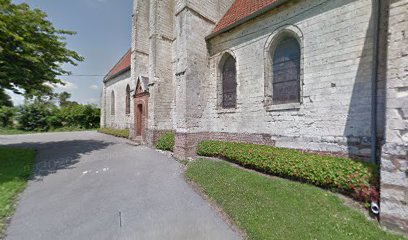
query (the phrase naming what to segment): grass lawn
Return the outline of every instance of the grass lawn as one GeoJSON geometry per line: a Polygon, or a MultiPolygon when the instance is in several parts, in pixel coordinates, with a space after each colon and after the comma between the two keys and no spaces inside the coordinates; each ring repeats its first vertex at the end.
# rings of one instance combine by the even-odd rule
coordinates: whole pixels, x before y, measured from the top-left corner
{"type": "Polygon", "coordinates": [[[130,135],[129,129],[121,129],[105,128],[102,128],[98,129],[98,132],[110,135],[117,136],[115,137],[129,138],[129,133],[130,135]]]}
{"type": "Polygon", "coordinates": [[[338,240],[363,239],[372,240],[405,239],[385,232],[379,228],[377,223],[367,220],[365,216],[359,212],[344,205],[340,199],[332,193],[313,186],[278,178],[271,178],[237,168],[226,162],[218,162],[200,159],[187,165],[186,177],[196,183],[209,196],[211,200],[215,201],[236,224],[247,233],[249,239],[300,240],[326,240],[333,239],[338,240]]]}
{"type": "MultiPolygon", "coordinates": [[[[27,131],[20,130],[11,128],[1,128],[0,126],[0,135],[13,135],[24,134],[43,133],[47,133],[45,132],[27,131]]],[[[57,129],[53,129],[48,131],[49,132],[66,132],[83,131],[94,131],[97,129],[90,129],[72,128],[61,128],[57,129]]]]}
{"type": "Polygon", "coordinates": [[[32,172],[35,155],[35,150],[0,147],[0,240],[5,231],[7,218],[13,214],[14,210],[14,205],[18,195],[21,192],[25,189],[28,180],[32,172]]]}
{"type": "Polygon", "coordinates": [[[0,128],[0,135],[9,135],[24,134],[31,133],[33,132],[29,132],[16,129],[8,128],[0,128]]]}

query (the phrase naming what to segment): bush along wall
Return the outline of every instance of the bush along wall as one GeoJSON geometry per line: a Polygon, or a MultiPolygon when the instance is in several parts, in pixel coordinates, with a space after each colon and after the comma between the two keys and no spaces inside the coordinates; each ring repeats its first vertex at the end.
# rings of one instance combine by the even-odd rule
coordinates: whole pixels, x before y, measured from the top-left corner
{"type": "Polygon", "coordinates": [[[281,177],[308,183],[334,191],[349,195],[357,200],[365,202],[374,201],[378,201],[379,197],[379,181],[378,166],[376,165],[340,157],[326,156],[308,153],[303,153],[297,150],[289,149],[277,148],[269,146],[250,144],[215,141],[203,141],[198,145],[197,154],[203,156],[223,158],[248,168],[254,169],[269,174],[281,177]]]}
{"type": "Polygon", "coordinates": [[[167,151],[173,151],[175,143],[175,134],[170,132],[163,134],[158,140],[157,145],[156,143],[156,148],[160,150],[167,151]]]}
{"type": "Polygon", "coordinates": [[[119,129],[105,128],[101,128],[97,130],[99,132],[111,135],[118,137],[127,138],[129,138],[129,133],[130,135],[129,129],[119,129]]]}

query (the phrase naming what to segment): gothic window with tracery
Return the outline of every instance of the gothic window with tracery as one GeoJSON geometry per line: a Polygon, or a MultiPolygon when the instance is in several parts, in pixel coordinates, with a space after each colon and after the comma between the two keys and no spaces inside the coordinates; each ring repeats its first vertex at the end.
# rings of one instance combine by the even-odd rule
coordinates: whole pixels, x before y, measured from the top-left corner
{"type": "Polygon", "coordinates": [[[293,37],[284,37],[278,44],[275,49],[272,53],[272,69],[273,73],[272,84],[272,104],[278,104],[293,103],[300,102],[300,69],[301,51],[299,42],[293,37]]]}
{"type": "Polygon", "coordinates": [[[237,80],[236,61],[232,56],[228,54],[228,56],[224,62],[223,61],[222,70],[222,107],[225,108],[234,108],[236,107],[237,97],[237,80]]]}
{"type": "Polygon", "coordinates": [[[131,86],[127,85],[126,90],[126,114],[130,114],[130,106],[131,100],[130,91],[130,87],[131,86]]]}
{"type": "Polygon", "coordinates": [[[113,90],[111,93],[111,115],[115,115],[115,94],[113,90]]]}

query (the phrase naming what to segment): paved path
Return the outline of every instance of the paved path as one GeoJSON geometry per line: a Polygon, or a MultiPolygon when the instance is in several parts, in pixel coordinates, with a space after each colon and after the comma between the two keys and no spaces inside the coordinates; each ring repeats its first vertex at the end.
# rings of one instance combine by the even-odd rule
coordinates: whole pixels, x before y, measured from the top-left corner
{"type": "Polygon", "coordinates": [[[127,140],[112,137],[94,132],[83,132],[79,133],[57,133],[10,136],[0,136],[0,144],[36,148],[38,152],[35,176],[22,196],[16,212],[7,231],[7,240],[20,240],[103,239],[189,239],[207,239],[216,240],[239,239],[239,237],[183,179],[182,166],[174,160],[146,147],[137,147],[127,144],[127,140]]]}

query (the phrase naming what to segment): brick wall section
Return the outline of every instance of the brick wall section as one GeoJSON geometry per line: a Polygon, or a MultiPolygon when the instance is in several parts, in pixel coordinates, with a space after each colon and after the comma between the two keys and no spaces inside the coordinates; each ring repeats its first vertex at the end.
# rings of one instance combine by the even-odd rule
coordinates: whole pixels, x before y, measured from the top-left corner
{"type": "Polygon", "coordinates": [[[252,143],[266,145],[275,146],[275,141],[271,140],[271,136],[267,134],[247,134],[227,133],[223,133],[219,132],[215,133],[209,132],[203,132],[199,133],[176,133],[176,140],[175,149],[174,153],[176,158],[185,159],[196,155],[196,148],[198,143],[204,140],[215,140],[235,142],[252,143]]]}
{"type": "Polygon", "coordinates": [[[390,1],[389,16],[388,52],[387,75],[386,86],[387,90],[386,99],[386,114],[385,143],[382,150],[381,177],[381,223],[388,228],[408,234],[408,0],[394,0],[390,1]]]}

